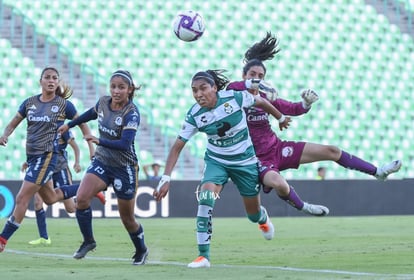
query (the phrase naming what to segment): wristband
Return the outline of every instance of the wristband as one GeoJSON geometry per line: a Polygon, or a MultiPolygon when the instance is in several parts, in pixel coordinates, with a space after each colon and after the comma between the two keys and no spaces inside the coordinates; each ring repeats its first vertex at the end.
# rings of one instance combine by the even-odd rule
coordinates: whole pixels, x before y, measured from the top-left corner
{"type": "Polygon", "coordinates": [[[162,175],[162,176],[157,187],[156,191],[159,192],[159,191],[164,184],[168,182],[170,182],[171,178],[169,175],[162,175]]]}
{"type": "Polygon", "coordinates": [[[279,119],[278,120],[279,123],[281,123],[285,122],[286,118],[285,115],[282,114],[281,118],[279,119]]]}

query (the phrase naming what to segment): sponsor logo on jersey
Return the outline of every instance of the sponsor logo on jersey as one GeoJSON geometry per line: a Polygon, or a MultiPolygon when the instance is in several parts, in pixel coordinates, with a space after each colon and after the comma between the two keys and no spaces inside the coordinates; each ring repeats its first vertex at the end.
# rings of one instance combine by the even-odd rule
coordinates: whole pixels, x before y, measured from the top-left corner
{"type": "Polygon", "coordinates": [[[112,129],[107,128],[103,126],[100,124],[98,124],[99,130],[102,131],[102,132],[114,137],[118,136],[117,135],[116,131],[112,129]]]}
{"type": "Polygon", "coordinates": [[[120,125],[122,124],[122,117],[117,117],[115,120],[115,124],[119,126],[120,125]]]}

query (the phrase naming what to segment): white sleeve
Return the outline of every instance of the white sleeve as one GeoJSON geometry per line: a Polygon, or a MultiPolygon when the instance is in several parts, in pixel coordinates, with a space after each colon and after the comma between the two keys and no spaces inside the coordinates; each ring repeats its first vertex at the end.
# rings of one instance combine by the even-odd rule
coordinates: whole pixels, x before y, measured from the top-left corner
{"type": "Polygon", "coordinates": [[[255,100],[253,94],[252,94],[247,91],[243,91],[242,93],[243,97],[243,101],[242,106],[243,108],[247,108],[253,106],[255,104],[255,100]]]}
{"type": "Polygon", "coordinates": [[[184,122],[182,126],[180,133],[179,131],[179,136],[182,140],[186,142],[194,135],[198,132],[198,128],[193,125],[185,121],[184,122]]]}

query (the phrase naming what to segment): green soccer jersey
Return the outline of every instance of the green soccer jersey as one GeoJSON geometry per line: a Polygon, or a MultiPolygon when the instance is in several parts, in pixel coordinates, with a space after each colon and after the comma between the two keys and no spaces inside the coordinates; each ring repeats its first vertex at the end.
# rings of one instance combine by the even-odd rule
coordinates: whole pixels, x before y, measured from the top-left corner
{"type": "Polygon", "coordinates": [[[255,102],[254,96],[246,91],[236,91],[231,90],[227,91],[220,91],[216,94],[218,99],[214,108],[204,108],[195,103],[187,113],[181,132],[179,134],[179,138],[186,142],[195,134],[199,131],[206,134],[208,141],[207,145],[206,156],[219,162],[228,165],[237,165],[244,166],[256,163],[257,161],[247,125],[245,113],[243,109],[253,106],[255,102]]]}

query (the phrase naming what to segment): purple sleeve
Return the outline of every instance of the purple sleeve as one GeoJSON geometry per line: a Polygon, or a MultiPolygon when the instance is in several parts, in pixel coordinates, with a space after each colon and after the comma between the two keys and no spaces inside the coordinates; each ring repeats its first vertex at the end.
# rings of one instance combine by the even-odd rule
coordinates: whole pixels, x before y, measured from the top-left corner
{"type": "Polygon", "coordinates": [[[242,91],[247,90],[245,83],[245,81],[238,81],[236,82],[232,82],[228,84],[227,89],[228,90],[242,91]]]}
{"type": "MultiPolygon", "coordinates": [[[[310,109],[311,108],[305,109],[303,106],[302,102],[293,102],[278,98],[275,100],[270,102],[282,113],[282,114],[292,116],[298,116],[307,113],[310,109]]],[[[232,82],[228,84],[227,89],[229,90],[233,90],[240,91],[247,90],[245,83],[245,81],[235,81],[237,82],[232,82]]]]}
{"type": "Polygon", "coordinates": [[[293,102],[278,98],[277,99],[271,102],[282,114],[290,116],[298,116],[307,113],[310,109],[311,108],[305,109],[303,106],[302,102],[293,102]]]}

